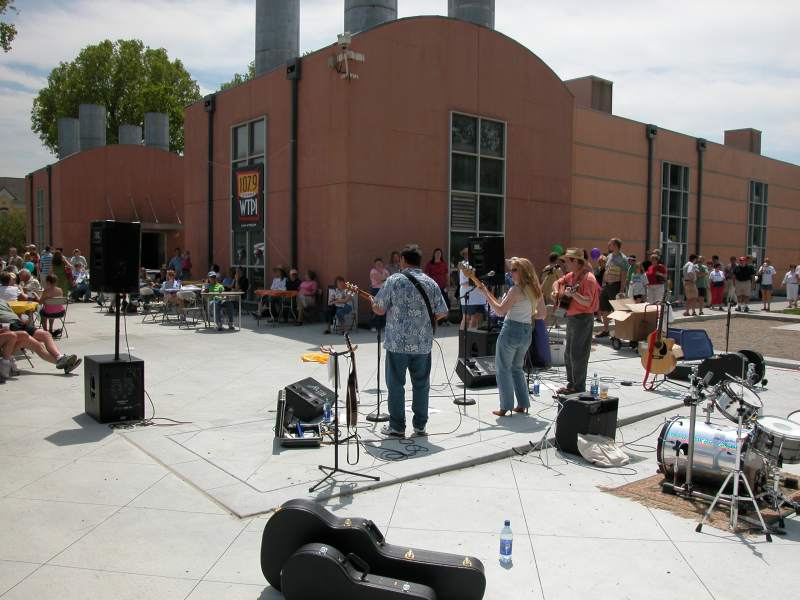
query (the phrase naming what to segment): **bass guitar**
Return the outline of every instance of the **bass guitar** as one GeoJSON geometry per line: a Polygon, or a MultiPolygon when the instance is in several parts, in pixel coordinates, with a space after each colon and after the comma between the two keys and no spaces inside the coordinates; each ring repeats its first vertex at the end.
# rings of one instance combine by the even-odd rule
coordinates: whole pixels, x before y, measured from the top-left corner
{"type": "MultiPolygon", "coordinates": [[[[370,519],[338,517],[311,499],[293,499],[284,503],[267,522],[263,530],[260,558],[262,571],[267,581],[278,591],[283,587],[281,572],[295,554],[307,544],[322,544],[335,548],[344,556],[355,555],[368,566],[370,574],[420,584],[432,588],[438,600],[482,600],[485,591],[486,581],[484,567],[479,559],[469,556],[444,553],[388,544],[381,532],[370,519]]],[[[313,579],[321,588],[328,582],[315,579],[316,574],[304,571],[304,576],[313,579]]],[[[331,598],[350,598],[339,594],[332,594],[331,598]]]]}
{"type": "Polygon", "coordinates": [[[650,373],[658,375],[665,375],[673,371],[677,365],[677,359],[673,351],[676,341],[663,335],[666,322],[665,315],[668,311],[670,290],[666,288],[664,296],[659,305],[659,315],[656,329],[647,336],[647,350],[641,357],[641,362],[646,371],[645,382],[650,373]]]}

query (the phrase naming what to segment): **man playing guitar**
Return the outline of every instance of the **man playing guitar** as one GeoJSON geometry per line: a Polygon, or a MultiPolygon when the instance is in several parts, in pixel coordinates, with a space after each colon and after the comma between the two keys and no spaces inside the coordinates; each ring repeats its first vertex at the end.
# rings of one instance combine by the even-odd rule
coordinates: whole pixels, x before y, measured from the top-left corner
{"type": "Polygon", "coordinates": [[[556,301],[561,297],[571,298],[566,314],[566,337],[565,360],[567,379],[567,385],[557,390],[558,394],[572,394],[586,391],[586,377],[591,347],[594,317],[599,305],[599,291],[597,281],[587,263],[586,252],[580,248],[568,248],[563,257],[570,271],[566,275],[555,282],[552,294],[556,301]]]}

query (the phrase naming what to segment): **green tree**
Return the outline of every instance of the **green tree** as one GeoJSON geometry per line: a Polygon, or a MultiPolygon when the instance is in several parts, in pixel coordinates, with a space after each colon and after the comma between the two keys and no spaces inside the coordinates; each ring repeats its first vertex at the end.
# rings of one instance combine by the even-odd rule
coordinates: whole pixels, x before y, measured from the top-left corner
{"type": "Polygon", "coordinates": [[[24,210],[12,210],[0,212],[0,251],[5,256],[9,247],[15,247],[21,250],[24,247],[26,238],[26,215],[24,210]]]}
{"type": "MultiPolygon", "coordinates": [[[[17,33],[16,27],[12,24],[4,21],[0,21],[0,46],[6,54],[11,50],[11,44],[17,33]]],[[[0,15],[2,15],[8,11],[18,13],[18,10],[13,5],[15,0],[0,0],[0,15]]]]}
{"type": "Polygon", "coordinates": [[[247,72],[242,74],[239,73],[235,73],[232,79],[228,82],[220,84],[219,92],[220,91],[239,85],[255,77],[255,61],[250,61],[247,72]]]}
{"type": "Polygon", "coordinates": [[[58,145],[57,119],[61,117],[77,117],[80,103],[93,103],[105,106],[107,111],[107,143],[112,144],[118,142],[118,127],[122,124],[142,124],[144,112],[164,112],[169,116],[170,146],[171,151],[182,151],[184,144],[183,127],[185,106],[201,98],[199,88],[179,60],[170,61],[165,48],[153,49],[144,46],[140,40],[106,40],[98,44],[85,47],[73,61],[60,63],[48,76],[48,85],[39,91],[32,108],[32,130],[37,133],[45,146],[55,153],[58,145]]]}

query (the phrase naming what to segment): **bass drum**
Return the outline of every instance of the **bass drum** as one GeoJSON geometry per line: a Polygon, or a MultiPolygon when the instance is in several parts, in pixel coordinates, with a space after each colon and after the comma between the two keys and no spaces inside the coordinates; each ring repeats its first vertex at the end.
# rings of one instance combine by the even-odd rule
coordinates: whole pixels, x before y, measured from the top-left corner
{"type": "MultiPolygon", "coordinates": [[[[700,420],[695,427],[695,443],[693,467],[693,481],[719,486],[735,467],[736,449],[736,428],[706,423],[700,420]]],[[[689,417],[675,416],[665,423],[658,438],[657,449],[657,460],[660,468],[667,478],[673,479],[676,455],[675,446],[677,442],[681,446],[681,457],[678,468],[678,482],[685,482],[685,470],[687,459],[690,421],[689,417]]],[[[742,469],[754,493],[763,488],[767,474],[767,464],[763,457],[749,449],[750,434],[743,432],[742,451],[742,469]]]]}
{"type": "Polygon", "coordinates": [[[755,386],[759,384],[764,380],[766,373],[765,361],[762,354],[754,350],[743,349],[736,351],[740,354],[744,355],[748,361],[748,363],[753,365],[754,369],[752,377],[748,378],[748,382],[751,386],[755,386]]]}

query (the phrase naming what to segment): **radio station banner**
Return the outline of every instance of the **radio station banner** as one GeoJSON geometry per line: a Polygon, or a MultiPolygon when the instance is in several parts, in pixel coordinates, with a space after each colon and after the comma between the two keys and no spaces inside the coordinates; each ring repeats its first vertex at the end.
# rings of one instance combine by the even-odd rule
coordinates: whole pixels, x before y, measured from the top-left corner
{"type": "Polygon", "coordinates": [[[264,175],[263,164],[237,168],[233,171],[232,182],[233,191],[232,214],[232,224],[234,229],[264,229],[264,175]]]}

